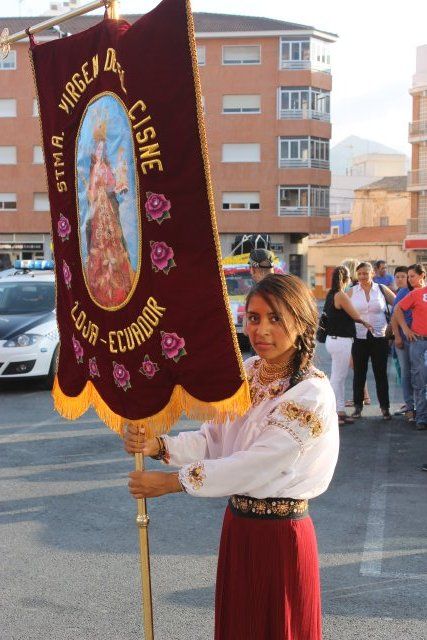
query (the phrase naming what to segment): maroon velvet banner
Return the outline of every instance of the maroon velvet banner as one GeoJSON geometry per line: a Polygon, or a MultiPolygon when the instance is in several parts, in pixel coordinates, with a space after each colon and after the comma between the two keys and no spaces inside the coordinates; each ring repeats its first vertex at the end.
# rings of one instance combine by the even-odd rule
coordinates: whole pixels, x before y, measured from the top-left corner
{"type": "Polygon", "coordinates": [[[146,425],[154,434],[168,429],[184,410],[192,416],[221,418],[246,412],[249,404],[249,393],[226,296],[210,181],[191,8],[184,0],[165,0],[131,26],[124,20],[105,19],[87,31],[54,41],[32,46],[31,52],[39,102],[51,210],[56,279],[58,323],[61,341],[57,376],[53,392],[56,407],[63,416],[77,418],[92,404],[106,423],[117,431],[128,421],[146,425]]]}

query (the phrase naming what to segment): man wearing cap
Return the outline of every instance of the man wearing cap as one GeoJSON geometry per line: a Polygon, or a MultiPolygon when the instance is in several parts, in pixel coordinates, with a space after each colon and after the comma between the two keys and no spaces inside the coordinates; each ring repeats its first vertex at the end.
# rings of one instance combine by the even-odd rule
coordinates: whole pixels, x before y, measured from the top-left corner
{"type": "Polygon", "coordinates": [[[260,281],[269,274],[274,273],[273,264],[274,256],[272,252],[262,248],[260,248],[251,250],[249,259],[250,273],[252,278],[256,283],[260,281]]]}

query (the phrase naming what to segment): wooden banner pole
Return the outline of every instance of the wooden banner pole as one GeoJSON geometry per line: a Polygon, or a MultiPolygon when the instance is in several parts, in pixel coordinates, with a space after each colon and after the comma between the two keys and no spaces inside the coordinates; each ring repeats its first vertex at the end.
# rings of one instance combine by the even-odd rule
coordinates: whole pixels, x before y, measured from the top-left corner
{"type": "Polygon", "coordinates": [[[29,34],[36,34],[60,24],[70,19],[88,13],[103,6],[107,9],[109,18],[118,19],[119,15],[118,4],[118,0],[95,0],[61,15],[55,16],[35,25],[29,27],[28,30],[23,30],[14,34],[10,35],[7,28],[2,30],[0,36],[0,54],[4,59],[10,51],[10,45],[14,42],[27,38],[29,34]]]}
{"type": "MultiPolygon", "coordinates": [[[[149,518],[145,499],[137,499],[137,510],[136,523],[139,529],[140,559],[142,594],[142,603],[143,623],[145,640],[154,640],[153,617],[150,567],[149,544],[148,532],[149,518]]],[[[138,452],[135,456],[135,465],[136,471],[144,471],[144,455],[138,452]]]]}

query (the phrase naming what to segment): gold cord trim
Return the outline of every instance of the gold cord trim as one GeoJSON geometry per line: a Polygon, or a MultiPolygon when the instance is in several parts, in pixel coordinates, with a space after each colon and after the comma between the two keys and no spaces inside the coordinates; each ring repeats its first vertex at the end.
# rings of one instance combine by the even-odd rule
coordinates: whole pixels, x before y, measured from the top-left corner
{"type": "MultiPolygon", "coordinates": [[[[40,102],[37,82],[34,65],[33,51],[30,47],[28,54],[29,54],[30,63],[34,85],[38,108],[38,119],[41,138],[41,143],[44,151],[44,136],[43,125],[41,115],[40,102]]],[[[58,309],[58,285],[57,285],[59,274],[59,268],[54,259],[54,271],[55,275],[54,279],[55,299],[55,309],[58,309]]],[[[54,244],[52,213],[49,210],[49,220],[51,244],[53,248],[54,244]]],[[[49,185],[46,158],[43,164],[44,167],[44,171],[46,190],[49,196],[49,185]]],[[[59,340],[57,348],[58,349],[57,356],[57,363],[59,361],[61,345],[61,341],[59,340]]],[[[55,313],[55,320],[59,337],[60,335],[58,317],[55,313]]],[[[50,197],[49,199],[49,205],[50,203],[50,197]]]]}
{"type": "Polygon", "coordinates": [[[212,228],[216,251],[218,267],[221,283],[224,303],[227,314],[235,352],[240,370],[241,379],[246,380],[245,371],[243,365],[243,361],[239,347],[233,319],[229,305],[228,295],[226,285],[225,277],[222,264],[222,257],[215,211],[215,205],[212,186],[206,132],[203,113],[201,85],[198,66],[194,24],[190,0],[186,0],[186,5],[188,36],[192,62],[193,75],[196,98],[197,116],[199,135],[203,159],[207,193],[208,197],[212,228]]]}
{"type": "Polygon", "coordinates": [[[121,435],[125,425],[132,424],[138,427],[144,427],[148,437],[154,437],[168,432],[175,422],[177,422],[183,413],[190,418],[205,420],[213,420],[218,423],[244,415],[250,405],[249,387],[247,381],[244,381],[234,395],[221,401],[207,402],[199,400],[190,394],[180,385],[175,386],[168,403],[161,411],[154,415],[137,420],[130,420],[116,413],[110,408],[90,381],[87,382],[81,393],[77,396],[67,396],[62,390],[56,376],[52,392],[55,410],[65,418],[73,420],[78,419],[90,406],[94,408],[100,419],[109,427],[121,435]]]}
{"type": "MultiPolygon", "coordinates": [[[[109,312],[119,310],[129,303],[141,278],[142,266],[142,246],[143,242],[142,233],[139,181],[137,175],[135,144],[130,121],[129,122],[128,110],[122,99],[115,93],[111,91],[105,91],[92,97],[87,104],[81,117],[75,140],[74,150],[75,172],[74,179],[76,203],[76,218],[75,223],[77,226],[79,246],[80,265],[87,292],[93,303],[98,307],[109,312]],[[78,182],[77,166],[78,148],[78,142],[82,126],[88,110],[91,105],[103,96],[110,96],[117,100],[121,105],[124,111],[129,129],[129,136],[132,141],[133,157],[133,165],[136,196],[137,220],[139,237],[138,250],[138,262],[133,283],[130,291],[124,301],[118,305],[110,307],[105,307],[98,302],[94,297],[88,283],[82,253],[81,233],[80,222],[80,212],[78,182]]],[[[106,0],[111,3],[112,0],[106,0]]]]}

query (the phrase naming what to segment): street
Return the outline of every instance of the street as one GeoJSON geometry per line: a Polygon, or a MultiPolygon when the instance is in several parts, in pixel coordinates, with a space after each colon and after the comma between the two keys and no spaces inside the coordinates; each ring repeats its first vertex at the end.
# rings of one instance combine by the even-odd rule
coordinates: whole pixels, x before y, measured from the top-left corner
{"type": "MultiPolygon", "coordinates": [[[[127,491],[127,473],[133,469],[132,459],[124,453],[120,439],[103,425],[92,411],[74,423],[62,420],[53,410],[49,392],[38,390],[34,384],[21,382],[0,387],[1,414],[0,419],[0,487],[1,601],[0,640],[134,640],[143,638],[140,622],[140,583],[135,506],[127,491]]],[[[427,640],[426,605],[426,499],[427,473],[421,472],[421,464],[427,461],[427,432],[417,432],[398,416],[388,423],[381,420],[371,377],[369,383],[373,405],[365,408],[363,420],[341,429],[341,453],[334,480],[326,493],[310,503],[310,510],[317,529],[321,563],[325,640],[382,639],[427,640]]],[[[183,495],[177,495],[149,501],[152,575],[156,640],[207,640],[212,638],[214,586],[217,548],[225,499],[196,499],[183,495]]],[[[402,399],[390,363],[392,410],[398,409],[402,399]]],[[[197,422],[182,419],[173,431],[196,428],[197,422]]],[[[321,368],[328,369],[328,359],[321,345],[317,361],[321,368]]],[[[160,463],[149,460],[148,468],[160,468],[160,463]]]]}

